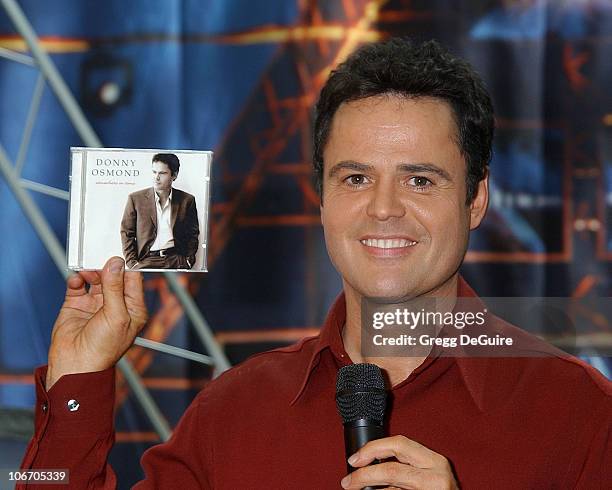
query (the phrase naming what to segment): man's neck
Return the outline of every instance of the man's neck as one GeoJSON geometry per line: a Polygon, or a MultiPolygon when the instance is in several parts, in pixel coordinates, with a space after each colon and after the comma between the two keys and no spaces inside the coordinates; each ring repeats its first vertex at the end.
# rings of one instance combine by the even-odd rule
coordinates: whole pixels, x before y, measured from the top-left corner
{"type": "Polygon", "coordinates": [[[160,201],[160,205],[163,207],[170,196],[171,190],[163,190],[159,191],[155,190],[155,192],[158,197],[160,201]]]}
{"type": "MultiPolygon", "coordinates": [[[[346,352],[354,363],[369,363],[376,364],[387,373],[391,386],[398,384],[407,378],[425,360],[426,356],[415,357],[411,356],[401,357],[368,357],[362,355],[361,344],[361,305],[362,295],[345,282],[344,287],[346,302],[346,322],[342,334],[343,343],[346,352]]],[[[454,304],[457,292],[458,274],[455,274],[441,286],[423,295],[423,297],[447,298],[454,304]]]]}

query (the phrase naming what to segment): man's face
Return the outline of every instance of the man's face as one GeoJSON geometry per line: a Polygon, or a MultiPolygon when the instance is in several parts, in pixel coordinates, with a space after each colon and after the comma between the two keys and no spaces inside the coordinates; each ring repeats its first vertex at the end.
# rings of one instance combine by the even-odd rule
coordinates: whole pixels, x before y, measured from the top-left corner
{"type": "Polygon", "coordinates": [[[424,295],[441,295],[454,294],[450,287],[467,249],[469,230],[478,226],[486,210],[488,194],[486,179],[479,184],[477,196],[471,205],[466,205],[466,164],[456,143],[456,128],[450,107],[443,101],[431,98],[409,99],[386,95],[363,99],[341,105],[334,117],[324,153],[324,179],[321,212],[327,248],[332,261],[343,278],[345,291],[363,296],[393,299],[402,299],[424,295]]]}
{"type": "Polygon", "coordinates": [[[167,164],[159,161],[154,161],[152,164],[152,168],[154,188],[157,191],[169,191],[172,187],[172,182],[176,179],[176,175],[172,176],[170,169],[167,164]]]}

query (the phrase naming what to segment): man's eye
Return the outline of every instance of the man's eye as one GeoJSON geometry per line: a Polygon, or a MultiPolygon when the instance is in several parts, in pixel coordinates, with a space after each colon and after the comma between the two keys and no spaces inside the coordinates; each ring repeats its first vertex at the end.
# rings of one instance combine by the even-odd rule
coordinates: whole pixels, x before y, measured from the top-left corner
{"type": "Polygon", "coordinates": [[[359,174],[355,174],[347,177],[344,180],[348,185],[357,187],[365,184],[368,183],[368,179],[365,175],[359,174]]]}
{"type": "Polygon", "coordinates": [[[412,177],[409,179],[410,185],[411,185],[418,188],[424,188],[429,186],[433,184],[432,183],[428,178],[421,176],[414,176],[416,177],[412,177]]]}

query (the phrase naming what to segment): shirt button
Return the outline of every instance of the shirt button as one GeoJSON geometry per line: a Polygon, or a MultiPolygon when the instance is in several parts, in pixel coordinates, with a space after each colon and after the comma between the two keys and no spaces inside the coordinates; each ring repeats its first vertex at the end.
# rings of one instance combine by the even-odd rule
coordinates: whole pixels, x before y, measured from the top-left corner
{"type": "Polygon", "coordinates": [[[49,403],[45,402],[41,404],[41,409],[43,413],[46,413],[48,410],[48,404],[49,403]]]}
{"type": "Polygon", "coordinates": [[[79,410],[80,405],[77,400],[73,399],[72,399],[67,402],[67,406],[69,410],[69,411],[74,412],[79,410]]]}

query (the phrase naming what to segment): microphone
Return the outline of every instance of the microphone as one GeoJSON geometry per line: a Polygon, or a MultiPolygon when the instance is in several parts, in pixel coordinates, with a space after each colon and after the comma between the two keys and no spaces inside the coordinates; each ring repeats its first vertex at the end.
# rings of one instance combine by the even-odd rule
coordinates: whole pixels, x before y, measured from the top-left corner
{"type": "MultiPolygon", "coordinates": [[[[386,395],[384,379],[380,368],[376,365],[362,363],[364,364],[354,364],[343,367],[338,371],[336,389],[336,401],[338,410],[343,421],[346,459],[352,455],[369,441],[385,437],[383,423],[386,407],[386,395]]],[[[352,472],[355,468],[347,464],[348,473],[352,472]]]]}

